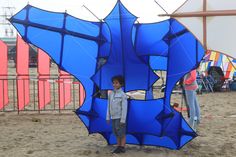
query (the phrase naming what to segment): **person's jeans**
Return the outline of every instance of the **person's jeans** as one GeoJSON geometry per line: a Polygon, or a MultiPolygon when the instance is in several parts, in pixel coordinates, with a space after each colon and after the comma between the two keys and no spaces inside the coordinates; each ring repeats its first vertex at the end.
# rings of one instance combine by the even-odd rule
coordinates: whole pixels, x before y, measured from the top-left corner
{"type": "Polygon", "coordinates": [[[185,90],[185,91],[187,102],[189,106],[190,117],[189,121],[189,125],[195,130],[196,130],[196,126],[199,122],[200,124],[200,107],[198,103],[198,101],[196,95],[196,91],[194,90],[185,90]]]}

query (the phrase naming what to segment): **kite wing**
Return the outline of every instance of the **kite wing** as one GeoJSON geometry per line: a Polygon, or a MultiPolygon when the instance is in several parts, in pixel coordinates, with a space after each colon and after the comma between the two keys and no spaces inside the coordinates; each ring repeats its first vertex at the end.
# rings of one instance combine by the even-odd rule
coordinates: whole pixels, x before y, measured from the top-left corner
{"type": "MultiPolygon", "coordinates": [[[[195,137],[194,133],[191,130],[187,124],[184,120],[181,114],[173,110],[170,104],[170,97],[174,87],[179,80],[187,73],[193,69],[196,69],[200,63],[204,55],[205,50],[200,42],[196,39],[194,35],[190,32],[180,23],[176,20],[171,18],[171,19],[161,22],[150,24],[136,24],[133,32],[134,36],[133,41],[134,45],[137,55],[148,63],[155,70],[162,70],[167,72],[166,80],[166,84],[165,95],[163,99],[163,107],[161,111],[157,114],[156,119],[157,123],[161,124],[161,129],[156,132],[160,136],[166,137],[170,138],[164,140],[168,143],[167,147],[175,148],[172,144],[175,144],[176,149],[180,148],[189,141],[195,137]],[[173,128],[179,132],[179,135],[171,131],[173,128]],[[168,144],[169,139],[172,141],[168,144]]],[[[154,134],[150,132],[141,137],[149,142],[161,142],[161,139],[155,138],[154,134]],[[152,138],[153,140],[148,139],[152,138]]],[[[161,106],[162,103],[157,101],[158,106],[161,106]]],[[[156,112],[159,109],[155,109],[156,112]]]]}
{"type": "Polygon", "coordinates": [[[161,22],[150,24],[135,24],[135,31],[133,31],[134,36],[133,41],[135,48],[137,54],[148,62],[152,69],[156,70],[160,70],[167,71],[166,94],[167,101],[166,105],[169,106],[169,99],[174,86],[184,75],[193,69],[197,68],[204,55],[204,49],[201,43],[196,39],[194,35],[190,32],[180,23],[176,20],[171,18],[171,19],[161,22]]]}
{"type": "MultiPolygon", "coordinates": [[[[96,72],[97,57],[107,56],[109,52],[110,44],[110,33],[108,28],[106,24],[101,22],[92,22],[79,19],[72,16],[66,13],[56,13],[47,11],[28,5],[20,11],[10,19],[10,21],[18,31],[23,39],[28,43],[30,43],[40,48],[46,52],[53,59],[60,69],[64,70],[75,76],[83,85],[86,90],[86,97],[84,103],[91,104],[94,85],[93,81],[89,78],[96,72]]],[[[90,110],[90,105],[83,105],[82,109],[86,111],[90,110]]]]}

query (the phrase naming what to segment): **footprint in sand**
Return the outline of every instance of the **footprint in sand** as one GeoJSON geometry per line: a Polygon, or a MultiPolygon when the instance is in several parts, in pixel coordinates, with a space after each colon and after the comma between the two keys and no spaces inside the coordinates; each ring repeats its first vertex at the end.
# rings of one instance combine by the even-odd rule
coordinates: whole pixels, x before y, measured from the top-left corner
{"type": "Polygon", "coordinates": [[[34,122],[39,122],[40,124],[41,120],[42,119],[36,118],[32,118],[31,121],[34,122]]]}
{"type": "Polygon", "coordinates": [[[83,155],[87,156],[91,154],[93,152],[90,150],[83,150],[79,151],[78,155],[79,153],[79,155],[83,155]]]}
{"type": "Polygon", "coordinates": [[[33,150],[29,150],[28,152],[27,150],[27,154],[33,154],[35,152],[33,150]]]}

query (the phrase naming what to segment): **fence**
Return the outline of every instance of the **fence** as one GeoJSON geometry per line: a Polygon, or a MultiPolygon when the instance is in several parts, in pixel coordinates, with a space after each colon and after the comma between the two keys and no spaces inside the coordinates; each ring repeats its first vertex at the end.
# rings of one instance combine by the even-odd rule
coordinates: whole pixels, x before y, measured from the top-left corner
{"type": "Polygon", "coordinates": [[[1,76],[0,79],[1,92],[0,92],[2,100],[1,104],[2,108],[0,108],[0,112],[16,112],[21,113],[19,112],[34,111],[40,113],[48,111],[58,111],[58,113],[67,110],[74,110],[78,108],[82,104],[84,97],[84,91],[82,85],[76,80],[70,76],[66,76],[62,77],[63,76],[50,75],[50,77],[46,76],[43,78],[39,78],[36,76],[28,76],[30,75],[24,77],[20,76],[1,76]],[[23,86],[19,87],[19,81],[23,86]],[[29,91],[28,96],[27,95],[27,90],[29,91]],[[28,84],[28,90],[26,84],[28,84]],[[29,99],[26,98],[29,97],[29,99]]]}

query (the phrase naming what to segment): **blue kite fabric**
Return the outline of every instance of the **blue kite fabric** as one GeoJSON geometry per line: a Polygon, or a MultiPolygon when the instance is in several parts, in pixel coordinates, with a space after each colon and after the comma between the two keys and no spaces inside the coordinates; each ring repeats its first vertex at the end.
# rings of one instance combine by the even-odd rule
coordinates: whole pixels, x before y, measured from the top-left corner
{"type": "Polygon", "coordinates": [[[113,9],[105,19],[99,22],[87,21],[73,17],[66,13],[56,13],[47,11],[28,5],[10,19],[11,22],[25,41],[38,47],[45,51],[56,63],[61,69],[66,71],[74,76],[82,83],[86,93],[85,101],[81,107],[76,110],[76,113],[88,130],[89,134],[95,133],[99,133],[107,140],[108,144],[116,144],[116,140],[112,130],[111,125],[106,124],[106,116],[107,100],[94,96],[97,89],[102,90],[112,90],[112,85],[111,78],[115,75],[122,75],[125,80],[124,92],[139,90],[143,90],[147,91],[146,100],[136,100],[132,99],[128,100],[127,131],[127,143],[138,145],[146,145],[159,146],[174,149],[179,149],[197,136],[179,112],[175,111],[170,104],[171,93],[176,83],[187,73],[197,67],[204,55],[204,50],[202,46],[194,36],[182,25],[174,19],[148,24],[135,23],[137,17],[130,13],[119,0],[113,9]],[[154,70],[162,70],[167,71],[165,97],[158,99],[153,99],[152,86],[160,78],[154,72],[154,70]],[[105,64],[100,63],[105,58],[105,64]]]}

